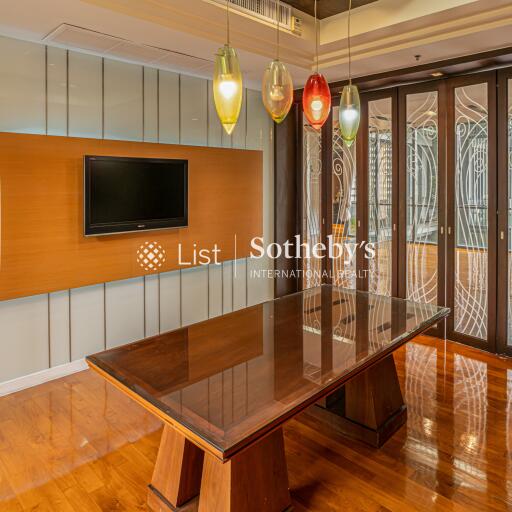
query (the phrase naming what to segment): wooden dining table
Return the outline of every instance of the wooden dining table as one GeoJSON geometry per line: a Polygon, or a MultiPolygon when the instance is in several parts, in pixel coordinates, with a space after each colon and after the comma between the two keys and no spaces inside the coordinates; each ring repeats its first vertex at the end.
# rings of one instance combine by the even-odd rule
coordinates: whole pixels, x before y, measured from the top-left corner
{"type": "Polygon", "coordinates": [[[407,412],[400,388],[393,357],[394,351],[447,316],[447,308],[325,285],[243,309],[170,332],[86,357],[89,366],[116,387],[162,420],[164,427],[153,476],[148,491],[148,505],[155,511],[248,512],[282,512],[291,508],[282,425],[300,413],[311,415],[316,421],[329,424],[334,435],[342,435],[378,447],[406,422],[407,412]]]}

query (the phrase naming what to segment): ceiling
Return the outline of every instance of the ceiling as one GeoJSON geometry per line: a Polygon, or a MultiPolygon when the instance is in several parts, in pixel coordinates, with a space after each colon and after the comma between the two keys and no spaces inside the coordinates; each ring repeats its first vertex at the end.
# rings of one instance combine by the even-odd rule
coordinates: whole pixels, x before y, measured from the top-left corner
{"type": "MultiPolygon", "coordinates": [[[[318,0],[317,5],[317,16],[320,20],[349,10],[349,0],[318,0]]],[[[314,8],[315,0],[284,0],[284,2],[300,11],[304,12],[314,17],[314,8]]],[[[352,9],[354,9],[377,1],[378,0],[352,0],[352,9]]]]}
{"type": "MultiPolygon", "coordinates": [[[[218,49],[226,41],[226,20],[225,3],[221,0],[43,0],[0,0],[0,34],[117,58],[150,66],[171,69],[196,76],[211,78],[211,64],[218,49]],[[106,53],[82,46],[78,43],[45,39],[64,25],[78,27],[125,41],[106,53]]],[[[512,27],[512,0],[380,0],[371,2],[352,11],[352,69],[354,78],[378,74],[510,46],[512,27]]],[[[275,41],[275,23],[233,8],[231,12],[231,42],[238,51],[246,84],[252,88],[259,88],[263,71],[276,54],[275,41]]],[[[341,12],[322,19],[319,24],[320,32],[319,69],[329,81],[341,81],[347,79],[348,63],[347,12],[341,12]]],[[[302,87],[313,69],[315,50],[314,19],[307,12],[293,9],[293,15],[302,20],[300,34],[282,29],[280,58],[288,65],[296,88],[302,87]]],[[[340,11],[346,6],[346,0],[319,0],[319,5],[336,5],[340,11]]],[[[304,9],[311,8],[312,0],[293,0],[289,3],[308,2],[304,9]]],[[[75,34],[76,42],[81,40],[81,34],[75,34]]]]}

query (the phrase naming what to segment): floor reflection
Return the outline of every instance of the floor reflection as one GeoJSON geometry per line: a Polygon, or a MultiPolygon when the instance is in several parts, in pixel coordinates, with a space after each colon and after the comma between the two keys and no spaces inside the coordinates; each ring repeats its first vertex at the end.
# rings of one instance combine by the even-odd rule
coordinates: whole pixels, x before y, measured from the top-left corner
{"type": "MultiPolygon", "coordinates": [[[[504,360],[463,346],[423,337],[396,353],[397,368],[408,409],[408,424],[379,450],[336,438],[327,430],[314,428],[300,421],[292,421],[284,428],[290,480],[296,511],[336,511],[483,510],[504,511],[512,509],[512,360],[504,360]]],[[[146,486],[150,479],[160,439],[160,423],[89,371],[78,374],[0,399],[0,511],[75,511],[146,510],[146,486]]]]}

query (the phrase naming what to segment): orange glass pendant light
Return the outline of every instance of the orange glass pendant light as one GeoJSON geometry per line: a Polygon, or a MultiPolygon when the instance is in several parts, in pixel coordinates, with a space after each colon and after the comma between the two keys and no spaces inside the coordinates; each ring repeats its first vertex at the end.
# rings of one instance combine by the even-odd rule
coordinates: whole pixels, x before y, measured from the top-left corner
{"type": "Polygon", "coordinates": [[[316,130],[320,130],[328,118],[330,113],[331,105],[331,93],[327,82],[324,76],[318,72],[318,54],[319,36],[317,24],[317,0],[315,0],[314,8],[315,10],[315,26],[316,48],[316,72],[309,77],[305,86],[303,93],[303,111],[310,125],[316,130]]]}
{"type": "Polygon", "coordinates": [[[360,122],[361,112],[359,92],[357,86],[352,84],[351,67],[351,49],[350,28],[352,0],[349,0],[348,23],[348,41],[349,63],[349,84],[344,87],[341,95],[339,113],[339,123],[341,135],[345,143],[350,147],[356,138],[358,131],[360,122]]]}
{"type": "Polygon", "coordinates": [[[271,62],[264,73],[262,84],[262,100],[267,111],[273,120],[277,123],[281,123],[286,117],[291,108],[293,101],[293,82],[290,74],[284,63],[280,61],[279,54],[280,16],[281,12],[280,5],[280,0],[277,1],[277,58],[271,62]]]}
{"type": "Polygon", "coordinates": [[[230,46],[229,7],[230,0],[226,0],[227,10],[227,43],[221,48],[215,56],[213,86],[214,102],[218,116],[227,134],[231,135],[237,123],[241,109],[243,93],[243,81],[237,54],[235,49],[230,46]]]}

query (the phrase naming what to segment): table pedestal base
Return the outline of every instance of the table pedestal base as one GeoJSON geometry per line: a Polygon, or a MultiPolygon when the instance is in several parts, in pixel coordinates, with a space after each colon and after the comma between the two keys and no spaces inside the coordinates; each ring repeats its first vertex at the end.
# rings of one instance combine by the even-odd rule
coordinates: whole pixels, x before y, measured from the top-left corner
{"type": "Polygon", "coordinates": [[[156,463],[151,484],[148,493],[148,505],[155,511],[186,511],[183,505],[188,505],[190,501],[199,495],[204,456],[204,452],[189,441],[181,434],[169,426],[164,426],[156,463]]]}
{"type": "Polygon", "coordinates": [[[280,428],[254,444],[243,450],[225,463],[209,454],[205,454],[205,458],[198,512],[236,512],[240,511],[249,512],[284,512],[292,505],[288,485],[288,479],[284,447],[283,430],[280,428]]]}
{"type": "Polygon", "coordinates": [[[304,415],[307,422],[308,415],[315,423],[319,422],[326,425],[345,436],[365,443],[375,447],[381,447],[407,420],[407,410],[401,392],[393,356],[391,355],[379,363],[371,367],[360,375],[352,379],[342,388],[307,410],[304,415]]]}
{"type": "Polygon", "coordinates": [[[212,455],[203,452],[188,441],[180,434],[169,427],[165,427],[162,438],[152,483],[149,487],[147,501],[149,508],[155,512],[286,512],[291,510],[291,504],[285,455],[283,432],[280,428],[236,454],[229,460],[224,462],[212,455]]]}

